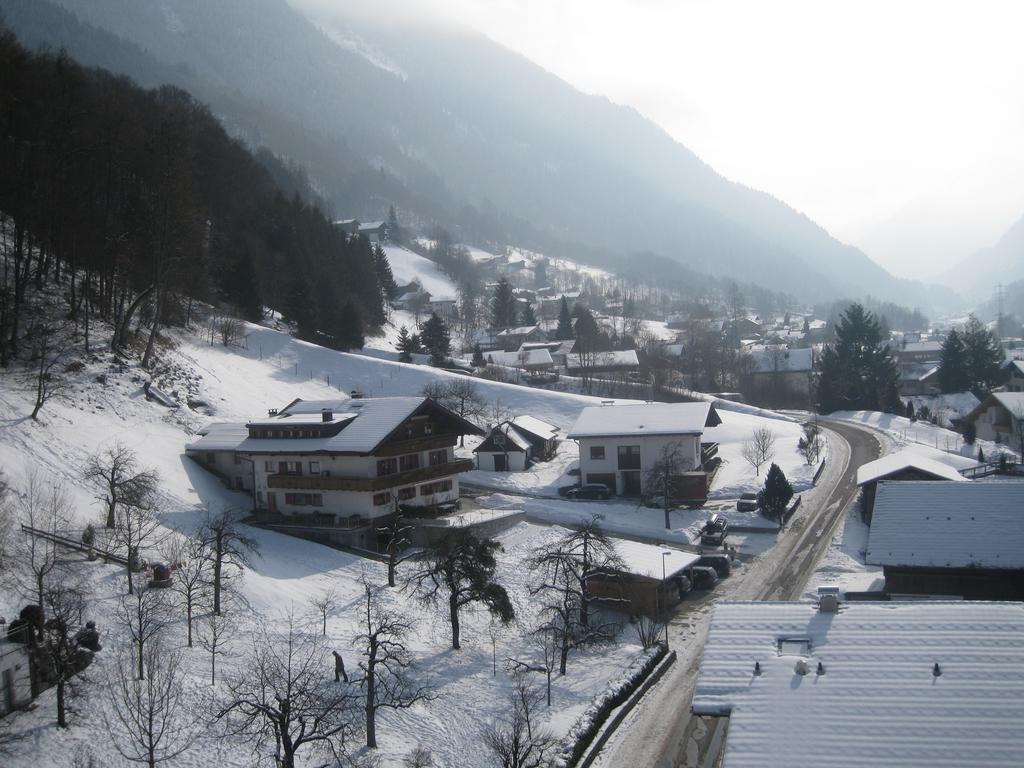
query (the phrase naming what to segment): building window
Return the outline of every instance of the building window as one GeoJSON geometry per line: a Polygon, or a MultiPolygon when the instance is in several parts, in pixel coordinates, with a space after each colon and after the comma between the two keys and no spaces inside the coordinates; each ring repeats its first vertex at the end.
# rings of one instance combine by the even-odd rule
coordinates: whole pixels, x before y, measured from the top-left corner
{"type": "Polygon", "coordinates": [[[384,492],[373,495],[373,502],[374,506],[382,506],[387,504],[391,501],[392,497],[390,492],[384,492]]]}
{"type": "Polygon", "coordinates": [[[505,435],[500,433],[495,433],[493,436],[494,445],[503,447],[506,441],[505,439],[505,435]]]}
{"type": "Polygon", "coordinates": [[[440,466],[448,463],[448,455],[447,450],[437,450],[429,452],[429,462],[430,466],[440,466]]]}
{"type": "Polygon", "coordinates": [[[640,446],[618,446],[618,469],[623,470],[639,470],[641,467],[640,450],[640,446]]]}
{"type": "Polygon", "coordinates": [[[302,475],[302,464],[298,461],[278,461],[279,468],[278,470],[280,474],[289,475],[302,475]]]}
{"type": "Polygon", "coordinates": [[[398,491],[398,498],[403,501],[411,499],[416,497],[416,486],[411,487],[403,488],[398,491]]]}
{"type": "Polygon", "coordinates": [[[274,470],[274,461],[264,461],[264,470],[269,473],[272,473],[274,470]]]}
{"type": "Polygon", "coordinates": [[[420,496],[426,496],[438,493],[448,492],[452,490],[452,480],[442,480],[420,486],[420,496]]]}
{"type": "Polygon", "coordinates": [[[377,476],[385,476],[397,473],[398,469],[398,463],[396,458],[389,458],[387,459],[381,459],[377,461],[377,476]]]}
{"type": "Polygon", "coordinates": [[[399,462],[399,467],[402,472],[418,469],[420,465],[420,458],[419,454],[408,454],[400,457],[399,462]]]}
{"type": "Polygon", "coordinates": [[[311,475],[320,475],[320,461],[310,461],[309,464],[309,471],[311,475]]]}
{"type": "Polygon", "coordinates": [[[294,506],[322,506],[322,494],[316,493],[285,493],[285,503],[294,506]]]}
{"type": "Polygon", "coordinates": [[[590,460],[605,460],[605,446],[590,446],[590,460]]]}
{"type": "Polygon", "coordinates": [[[425,435],[433,435],[433,425],[429,422],[424,424],[423,430],[425,435]]]}

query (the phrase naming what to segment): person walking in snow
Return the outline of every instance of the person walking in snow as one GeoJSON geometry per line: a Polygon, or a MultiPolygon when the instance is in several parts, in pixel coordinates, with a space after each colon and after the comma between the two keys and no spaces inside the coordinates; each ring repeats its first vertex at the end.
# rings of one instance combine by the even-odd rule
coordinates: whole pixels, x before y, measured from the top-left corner
{"type": "Polygon", "coordinates": [[[342,656],[336,651],[332,651],[335,661],[335,682],[339,682],[343,678],[344,682],[348,683],[349,679],[346,672],[342,656]]]}

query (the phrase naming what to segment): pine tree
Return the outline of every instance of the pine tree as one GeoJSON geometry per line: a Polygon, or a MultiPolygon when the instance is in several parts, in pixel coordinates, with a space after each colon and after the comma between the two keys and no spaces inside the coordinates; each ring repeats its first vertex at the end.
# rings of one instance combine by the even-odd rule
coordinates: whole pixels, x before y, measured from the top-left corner
{"type": "Polygon", "coordinates": [[[912,421],[916,420],[915,419],[915,412],[914,408],[913,401],[908,399],[906,405],[906,409],[905,416],[912,421]]]}
{"type": "Polygon", "coordinates": [[[783,516],[790,500],[794,494],[793,488],[779,466],[773,463],[768,471],[763,489],[758,494],[758,502],[760,507],[782,524],[783,516]]]}
{"type": "Polygon", "coordinates": [[[396,348],[399,353],[399,362],[408,363],[412,363],[412,346],[411,337],[407,328],[404,325],[400,327],[396,344],[396,348]]]}
{"type": "Polygon", "coordinates": [[[483,368],[486,364],[480,344],[478,342],[474,347],[472,361],[471,360],[473,366],[483,368]]]}
{"type": "Polygon", "coordinates": [[[522,326],[532,326],[537,325],[537,319],[532,305],[527,304],[520,317],[519,321],[522,326]]]}
{"type": "Polygon", "coordinates": [[[940,356],[940,363],[938,373],[941,392],[946,393],[965,392],[970,388],[971,378],[968,366],[967,352],[959,333],[954,328],[943,343],[940,356]]]}
{"type": "Polygon", "coordinates": [[[431,364],[436,367],[442,367],[450,353],[451,342],[448,330],[444,322],[435,312],[423,325],[421,331],[422,344],[431,357],[431,364]]]}
{"type": "Polygon", "coordinates": [[[378,280],[384,300],[389,300],[394,299],[397,292],[397,285],[394,278],[392,269],[382,246],[378,243],[374,249],[374,262],[378,280]]]}
{"type": "Polygon", "coordinates": [[[332,326],[329,332],[335,348],[344,351],[363,348],[365,341],[363,330],[363,323],[358,311],[351,303],[346,303],[340,310],[333,313],[332,326]]]}
{"type": "Polygon", "coordinates": [[[838,410],[870,410],[900,413],[904,410],[898,395],[898,369],[881,342],[882,334],[878,320],[858,304],[852,304],[841,318],[836,328],[836,342],[824,349],[821,361],[821,374],[818,385],[818,395],[821,411],[826,413],[838,410]]]}
{"type": "Polygon", "coordinates": [[[557,327],[555,333],[555,340],[572,340],[574,336],[572,321],[572,316],[565,295],[561,296],[561,302],[557,327]]]}
{"type": "Polygon", "coordinates": [[[548,263],[546,259],[539,259],[533,263],[534,275],[534,283],[537,288],[542,288],[547,286],[548,280],[548,276],[547,271],[548,267],[548,263]]]}
{"type": "Polygon", "coordinates": [[[1000,346],[995,337],[974,315],[970,315],[962,333],[962,337],[966,358],[966,364],[969,375],[969,388],[976,393],[987,392],[998,383],[1003,356],[1000,346]]]}
{"type": "Polygon", "coordinates": [[[506,278],[501,278],[495,288],[490,307],[491,319],[491,325],[495,328],[505,328],[514,327],[516,320],[515,299],[511,285],[506,278]]]}
{"type": "Polygon", "coordinates": [[[398,221],[394,206],[390,204],[389,208],[388,219],[386,227],[386,236],[388,241],[396,244],[400,244],[404,242],[404,234],[398,221]]]}

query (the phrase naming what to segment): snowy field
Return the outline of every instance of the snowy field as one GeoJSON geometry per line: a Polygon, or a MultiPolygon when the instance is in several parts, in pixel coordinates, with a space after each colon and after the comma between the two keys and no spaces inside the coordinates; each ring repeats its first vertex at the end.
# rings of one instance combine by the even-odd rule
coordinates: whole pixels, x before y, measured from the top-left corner
{"type": "Polygon", "coordinates": [[[384,245],[383,247],[397,285],[403,285],[415,280],[419,281],[424,290],[430,293],[432,299],[455,299],[458,293],[457,288],[450,278],[445,275],[434,262],[400,246],[392,245],[384,245]]]}
{"type": "Polygon", "coordinates": [[[829,415],[829,419],[848,421],[872,428],[892,444],[894,450],[912,448],[923,455],[946,463],[958,469],[974,466],[980,448],[987,460],[994,460],[1000,452],[1013,453],[1005,446],[1000,446],[990,441],[978,440],[972,446],[965,443],[961,434],[952,430],[921,421],[912,421],[906,417],[872,411],[838,411],[829,415]]]}

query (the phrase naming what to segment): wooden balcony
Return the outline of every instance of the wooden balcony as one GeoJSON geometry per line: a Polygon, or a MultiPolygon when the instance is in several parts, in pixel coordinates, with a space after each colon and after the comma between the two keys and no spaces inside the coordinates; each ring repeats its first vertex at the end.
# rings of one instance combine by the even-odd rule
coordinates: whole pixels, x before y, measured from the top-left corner
{"type": "Polygon", "coordinates": [[[473,469],[475,465],[473,459],[458,459],[449,463],[433,466],[429,466],[379,477],[345,477],[333,475],[294,475],[272,474],[267,477],[268,488],[275,489],[311,491],[343,491],[376,492],[400,486],[416,484],[442,478],[473,469]]]}
{"type": "Polygon", "coordinates": [[[395,442],[381,446],[374,455],[378,458],[383,458],[446,448],[455,446],[458,441],[458,435],[452,434],[443,434],[439,435],[423,436],[395,442]]]}

